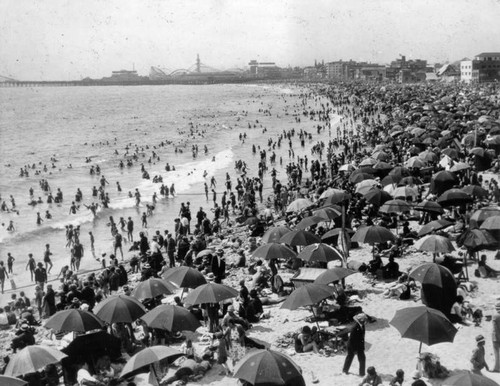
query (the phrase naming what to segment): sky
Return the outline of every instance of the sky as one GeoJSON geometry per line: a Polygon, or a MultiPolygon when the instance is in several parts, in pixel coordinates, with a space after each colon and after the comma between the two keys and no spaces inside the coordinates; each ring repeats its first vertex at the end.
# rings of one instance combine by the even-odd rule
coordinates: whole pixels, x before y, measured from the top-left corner
{"type": "Polygon", "coordinates": [[[426,59],[430,63],[453,61],[488,51],[500,51],[500,0],[179,0],[0,0],[0,75],[22,80],[78,80],[85,77],[98,78],[110,75],[113,70],[134,68],[142,75],[148,75],[151,66],[172,70],[193,67],[198,53],[203,64],[218,69],[245,68],[250,60],[273,62],[282,67],[312,65],[316,61],[354,60],[386,64],[403,54],[409,59],[426,59]]]}

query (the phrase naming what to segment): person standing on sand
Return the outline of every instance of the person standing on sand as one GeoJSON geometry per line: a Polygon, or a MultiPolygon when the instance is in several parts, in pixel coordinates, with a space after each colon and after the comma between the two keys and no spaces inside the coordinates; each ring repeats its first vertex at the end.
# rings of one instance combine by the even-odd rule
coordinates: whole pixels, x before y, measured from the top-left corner
{"type": "Polygon", "coordinates": [[[45,269],[47,272],[47,274],[50,274],[50,272],[53,266],[53,264],[50,257],[52,254],[52,252],[50,250],[50,245],[48,244],[46,244],[46,249],[44,253],[44,257],[45,269]]]}
{"type": "Polygon", "coordinates": [[[33,254],[30,253],[28,256],[29,256],[29,259],[26,266],[26,271],[29,268],[31,276],[31,281],[35,280],[34,279],[34,272],[36,268],[36,263],[34,257],[33,259],[33,254]]]}
{"type": "Polygon", "coordinates": [[[364,352],[365,348],[365,325],[367,320],[367,316],[363,313],[361,313],[354,316],[354,323],[346,332],[350,332],[347,344],[347,355],[343,367],[343,373],[348,374],[353,359],[355,354],[357,355],[359,363],[359,375],[364,377],[365,373],[366,357],[364,352]]]}
{"type": "Polygon", "coordinates": [[[493,328],[492,335],[493,347],[495,359],[495,363],[492,372],[500,372],[500,302],[495,305],[496,312],[493,316],[492,320],[493,328]]]}
{"type": "Polygon", "coordinates": [[[34,271],[35,282],[40,286],[43,291],[44,287],[44,286],[47,281],[47,274],[46,270],[41,262],[39,262],[37,267],[34,271]]]}
{"type": "Polygon", "coordinates": [[[7,265],[8,273],[12,274],[13,272],[13,263],[15,260],[11,253],[7,253],[7,265]]]}
{"type": "Polygon", "coordinates": [[[476,336],[476,341],[477,347],[473,351],[472,357],[471,357],[470,361],[472,365],[472,372],[479,375],[482,375],[481,371],[484,367],[489,372],[489,368],[485,360],[485,338],[481,335],[476,336]]]}
{"type": "Polygon", "coordinates": [[[4,266],[4,262],[2,261],[0,261],[0,282],[1,292],[3,295],[4,291],[4,287],[5,279],[8,278],[9,278],[6,268],[4,266]]]}
{"type": "Polygon", "coordinates": [[[90,242],[91,253],[92,252],[94,258],[96,258],[95,253],[95,239],[93,234],[90,230],[89,234],[90,242]]]}
{"type": "Polygon", "coordinates": [[[127,227],[127,235],[128,241],[133,242],[133,235],[134,223],[130,216],[129,218],[128,216],[127,227]]]}

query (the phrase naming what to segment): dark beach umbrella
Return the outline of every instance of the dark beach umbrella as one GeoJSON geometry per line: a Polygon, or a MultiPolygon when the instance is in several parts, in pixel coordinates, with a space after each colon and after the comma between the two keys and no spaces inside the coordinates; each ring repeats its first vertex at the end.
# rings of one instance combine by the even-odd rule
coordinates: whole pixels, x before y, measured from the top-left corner
{"type": "MultiPolygon", "coordinates": [[[[339,236],[342,232],[342,228],[334,228],[325,233],[321,238],[323,242],[327,242],[329,243],[336,244],[339,236]]],[[[344,229],[347,234],[348,235],[352,235],[355,233],[352,229],[346,228],[344,229]]]]}
{"type": "Polygon", "coordinates": [[[434,201],[424,200],[424,201],[416,205],[414,209],[418,211],[421,211],[430,213],[443,214],[444,210],[441,205],[434,201]]]}
{"type": "Polygon", "coordinates": [[[392,185],[396,185],[397,184],[401,181],[402,177],[400,176],[393,175],[389,174],[390,175],[385,176],[381,181],[382,186],[392,185]]]}
{"type": "Polygon", "coordinates": [[[196,331],[201,325],[198,319],[187,309],[176,305],[163,304],[158,306],[141,317],[142,320],[146,322],[147,326],[151,328],[155,328],[173,332],[180,331],[196,331]]]}
{"type": "Polygon", "coordinates": [[[287,309],[294,310],[300,307],[305,307],[314,305],[327,298],[332,296],[335,291],[334,287],[312,283],[307,284],[303,285],[293,291],[286,300],[282,304],[281,308],[287,309]]]}
{"type": "Polygon", "coordinates": [[[382,213],[392,214],[395,213],[401,213],[410,212],[411,208],[410,207],[405,201],[398,199],[394,199],[386,202],[381,206],[379,211],[382,213]]]}
{"type": "Polygon", "coordinates": [[[296,229],[302,230],[314,225],[316,225],[327,220],[321,217],[312,215],[314,216],[309,216],[304,218],[296,225],[296,229]]]}
{"type": "Polygon", "coordinates": [[[428,306],[441,311],[446,314],[448,314],[455,300],[457,285],[456,281],[451,271],[442,265],[434,263],[426,263],[419,266],[412,271],[409,276],[422,284],[421,297],[424,304],[428,306]]]}
{"type": "Polygon", "coordinates": [[[466,247],[470,252],[475,252],[486,249],[491,250],[500,249],[498,241],[492,236],[488,230],[484,229],[468,229],[460,235],[457,239],[457,245],[466,247]]]}
{"type": "Polygon", "coordinates": [[[96,315],[103,321],[111,324],[120,322],[125,323],[131,323],[139,318],[146,313],[146,309],[136,298],[125,295],[113,295],[98,303],[94,310],[96,315]]]}
{"type": "Polygon", "coordinates": [[[336,249],[326,244],[322,243],[313,244],[306,247],[299,253],[297,257],[307,262],[316,262],[314,261],[323,262],[327,262],[337,260],[343,261],[343,257],[341,253],[336,249]]]}
{"type": "Polygon", "coordinates": [[[389,175],[398,176],[403,178],[404,177],[409,177],[411,174],[408,168],[400,166],[396,166],[398,167],[394,167],[389,173],[389,175]]]}
{"type": "Polygon", "coordinates": [[[485,229],[491,231],[500,230],[500,215],[495,215],[497,216],[492,216],[487,218],[481,225],[480,227],[481,229],[485,229]]]}
{"type": "Polygon", "coordinates": [[[21,379],[7,376],[1,375],[0,376],[0,385],[5,386],[23,386],[27,384],[28,382],[21,379]]]}
{"type": "Polygon", "coordinates": [[[402,337],[419,341],[420,343],[419,354],[423,343],[429,346],[445,342],[453,342],[457,330],[441,311],[424,306],[404,308],[396,311],[394,318],[390,322],[400,333],[402,337]]]}
{"type": "Polygon", "coordinates": [[[66,347],[61,350],[63,352],[69,357],[63,361],[69,361],[73,363],[83,360],[92,363],[93,360],[101,356],[108,355],[113,361],[121,357],[121,340],[118,338],[104,331],[98,331],[79,335],[66,347]]]}
{"type": "Polygon", "coordinates": [[[196,269],[190,267],[183,266],[179,267],[172,268],[165,272],[163,275],[164,280],[174,284],[181,288],[195,288],[199,286],[207,283],[205,278],[201,272],[196,269]]]}
{"type": "Polygon", "coordinates": [[[262,238],[262,242],[267,243],[278,243],[282,236],[291,231],[290,230],[289,228],[284,226],[279,226],[277,227],[273,227],[267,230],[264,234],[262,238]]]}
{"type": "Polygon", "coordinates": [[[321,274],[315,279],[314,283],[317,284],[327,285],[334,282],[339,281],[353,274],[358,272],[351,269],[340,267],[335,267],[327,270],[321,274]]]}
{"type": "Polygon", "coordinates": [[[453,188],[447,190],[438,197],[437,202],[444,207],[453,206],[458,206],[473,202],[473,198],[460,189],[453,188]]]}
{"type": "Polygon", "coordinates": [[[219,303],[219,302],[227,299],[234,298],[238,296],[238,291],[232,288],[225,285],[214,283],[208,283],[198,287],[193,290],[187,295],[185,299],[185,303],[192,305],[211,303],[219,303]]]}
{"type": "MultiPolygon", "coordinates": [[[[361,172],[359,173],[354,173],[349,177],[349,181],[354,184],[356,184],[368,179],[373,179],[375,175],[361,172]]],[[[359,169],[357,170],[361,170],[363,169],[359,169]]]]}
{"type": "Polygon", "coordinates": [[[389,154],[382,150],[379,150],[372,154],[373,159],[380,161],[382,161],[387,162],[391,157],[389,154]]]}
{"type": "Polygon", "coordinates": [[[470,227],[473,228],[477,228],[481,226],[481,225],[487,218],[500,215],[500,207],[498,206],[487,206],[489,207],[484,207],[480,209],[479,209],[473,213],[470,219],[470,227]]]}
{"type": "Polygon", "coordinates": [[[484,148],[480,147],[474,147],[468,152],[471,154],[481,157],[485,157],[487,156],[487,152],[484,148]]]}
{"type": "Polygon", "coordinates": [[[452,376],[447,378],[443,383],[443,385],[448,386],[499,386],[499,384],[491,379],[479,374],[475,374],[469,371],[461,372],[452,376]]]}
{"type": "Polygon", "coordinates": [[[364,193],[364,197],[367,202],[376,206],[380,206],[386,202],[392,199],[392,197],[389,193],[384,190],[383,190],[376,188],[371,188],[365,195],[364,193]]]}
{"type": "Polygon", "coordinates": [[[468,185],[464,187],[461,190],[467,194],[472,197],[487,198],[489,194],[488,191],[481,187],[477,185],[468,185]]]}
{"type": "Polygon", "coordinates": [[[291,246],[300,246],[298,245],[304,246],[320,242],[320,238],[314,234],[310,232],[303,230],[295,230],[286,234],[280,239],[280,243],[287,244],[291,246]]]}
{"type": "Polygon", "coordinates": [[[372,244],[384,243],[388,241],[395,241],[396,239],[395,235],[388,229],[384,227],[376,225],[370,226],[361,226],[357,231],[352,238],[352,241],[363,243],[372,244]]]}
{"type": "Polygon", "coordinates": [[[372,167],[377,171],[380,170],[389,171],[393,169],[395,167],[387,162],[379,161],[372,167]]]}
{"type": "Polygon", "coordinates": [[[447,149],[443,149],[441,153],[448,156],[449,157],[455,160],[457,160],[459,156],[459,151],[453,148],[445,148],[447,149]]]}
{"type": "Polygon", "coordinates": [[[455,250],[450,240],[446,237],[438,235],[433,234],[425,236],[417,241],[414,246],[418,250],[430,252],[435,253],[448,253],[455,250]]]}
{"type": "Polygon", "coordinates": [[[55,331],[68,332],[84,332],[103,328],[103,322],[96,316],[90,312],[77,309],[70,309],[59,311],[52,316],[45,322],[44,327],[55,331]]]}
{"type": "Polygon", "coordinates": [[[342,214],[341,208],[337,206],[332,206],[334,207],[324,207],[317,210],[313,212],[314,217],[315,216],[320,217],[327,221],[333,220],[341,216],[342,214]]]}
{"type": "Polygon", "coordinates": [[[151,346],[143,349],[129,359],[123,368],[119,378],[121,378],[143,367],[151,365],[165,359],[170,359],[172,360],[180,357],[184,355],[183,353],[171,347],[165,346],[151,346]]]}
{"type": "Polygon", "coordinates": [[[247,382],[252,385],[282,385],[305,386],[306,384],[303,378],[301,368],[295,364],[291,358],[286,355],[276,351],[265,349],[258,349],[250,352],[242,358],[235,368],[233,377],[247,382]]]}
{"type": "Polygon", "coordinates": [[[427,162],[436,163],[438,160],[438,156],[433,152],[429,150],[425,150],[427,151],[421,152],[418,157],[427,162]]]}
{"type": "Polygon", "coordinates": [[[257,258],[261,258],[267,260],[273,259],[274,258],[286,260],[297,257],[297,254],[291,249],[285,245],[276,243],[269,243],[259,247],[252,253],[252,257],[257,258]]]}
{"type": "Polygon", "coordinates": [[[176,291],[172,284],[163,279],[151,278],[146,280],[139,283],[133,291],[132,296],[139,300],[148,299],[153,299],[157,297],[157,296],[173,294],[176,291]]]}
{"type": "Polygon", "coordinates": [[[246,226],[258,224],[260,221],[261,220],[257,217],[253,216],[249,217],[243,222],[243,225],[248,225],[246,226]]]}
{"type": "Polygon", "coordinates": [[[324,206],[333,205],[339,204],[340,205],[350,200],[351,196],[347,193],[334,193],[326,198],[324,202],[324,206]]]}
{"type": "Polygon", "coordinates": [[[454,224],[454,223],[444,219],[438,219],[440,220],[435,220],[430,222],[426,224],[419,230],[418,235],[420,237],[427,235],[438,230],[440,230],[454,224]]]}
{"type": "Polygon", "coordinates": [[[48,365],[57,363],[64,359],[67,355],[57,349],[50,347],[38,345],[30,345],[13,354],[4,371],[4,375],[12,377],[38,372],[48,365]]]}
{"type": "Polygon", "coordinates": [[[454,173],[447,171],[440,171],[434,175],[431,179],[430,189],[431,193],[434,193],[440,195],[446,191],[453,188],[458,182],[458,179],[454,173]]]}
{"type": "Polygon", "coordinates": [[[412,176],[408,177],[403,177],[399,183],[402,185],[411,185],[409,186],[415,185],[419,185],[423,184],[422,180],[420,178],[412,176]]]}

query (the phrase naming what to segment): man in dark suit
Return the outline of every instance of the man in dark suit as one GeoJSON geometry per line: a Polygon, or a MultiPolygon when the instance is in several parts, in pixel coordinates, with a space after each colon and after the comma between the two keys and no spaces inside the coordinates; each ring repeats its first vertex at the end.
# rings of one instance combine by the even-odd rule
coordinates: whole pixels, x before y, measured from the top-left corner
{"type": "Polygon", "coordinates": [[[220,284],[225,277],[226,263],[224,257],[224,251],[221,249],[219,249],[216,254],[212,259],[212,263],[211,264],[212,271],[215,277],[215,283],[219,283],[220,284]]]}
{"type": "Polygon", "coordinates": [[[364,352],[365,348],[365,325],[367,320],[367,316],[363,313],[361,313],[354,316],[354,322],[352,326],[348,329],[346,329],[346,333],[350,332],[347,344],[347,356],[346,356],[343,368],[343,373],[348,373],[353,360],[355,354],[357,355],[359,363],[359,375],[364,377],[365,373],[366,357],[364,352]]]}

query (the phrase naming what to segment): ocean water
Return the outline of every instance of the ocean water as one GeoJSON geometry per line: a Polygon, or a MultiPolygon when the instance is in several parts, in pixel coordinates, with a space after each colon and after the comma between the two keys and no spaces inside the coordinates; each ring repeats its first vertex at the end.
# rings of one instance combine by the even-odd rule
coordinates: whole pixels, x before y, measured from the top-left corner
{"type": "MultiPolygon", "coordinates": [[[[86,249],[81,268],[95,268],[99,266],[90,253],[88,232],[93,231],[96,241],[96,256],[112,252],[112,238],[108,224],[110,215],[118,222],[119,218],[131,216],[135,223],[135,235],[141,230],[151,233],[157,230],[172,229],[181,203],[190,201],[193,218],[201,205],[207,213],[213,204],[205,199],[203,183],[215,175],[218,182],[218,192],[222,192],[226,171],[232,176],[234,187],[237,175],[233,165],[236,160],[244,159],[249,166],[249,175],[256,175],[258,158],[251,153],[251,143],[267,148],[267,140],[286,129],[302,129],[315,134],[316,122],[305,119],[298,124],[293,116],[302,112],[301,89],[292,86],[285,88],[270,86],[239,85],[171,86],[37,88],[0,88],[0,198],[12,209],[10,196],[15,197],[16,211],[0,212],[0,260],[6,260],[7,251],[15,257],[14,272],[19,277],[24,276],[28,253],[33,253],[36,261],[42,261],[45,243],[51,244],[54,264],[52,274],[57,274],[61,266],[69,263],[69,249],[65,248],[65,227],[70,224],[81,227],[81,241],[86,249]],[[68,210],[78,188],[83,192],[83,205],[99,201],[90,193],[93,186],[99,187],[99,179],[104,175],[109,184],[105,187],[111,199],[110,208],[100,208],[96,217],[82,205],[75,215],[68,210]],[[160,174],[166,187],[175,184],[176,197],[162,198],[159,194],[160,185],[142,178],[141,163],[152,177],[160,174]],[[47,193],[42,191],[40,184],[41,179],[47,180],[54,194],[59,187],[65,196],[62,203],[46,204],[47,193]],[[159,198],[154,215],[148,218],[148,229],[141,229],[140,215],[146,211],[145,203],[150,202],[155,191],[159,198]],[[139,158],[132,167],[118,168],[120,160],[128,158],[126,151],[127,146],[130,154],[137,147],[139,158]],[[137,188],[142,194],[142,204],[136,208],[134,199],[127,196],[137,188]],[[48,209],[53,217],[37,226],[37,211],[43,216],[48,209]],[[30,205],[29,188],[34,190],[35,200],[41,197],[43,204],[30,205]],[[101,167],[101,175],[89,175],[90,166],[101,167]],[[199,154],[195,159],[191,152],[191,145],[199,145],[199,154]],[[27,165],[30,177],[21,177],[19,171],[27,165]],[[16,229],[13,233],[7,230],[7,224],[12,220],[16,229]],[[176,167],[175,171],[165,172],[166,162],[176,167]],[[148,163],[153,151],[161,158],[148,163]],[[239,133],[247,133],[245,144],[239,140],[239,133]],[[120,183],[123,192],[117,192],[116,182],[120,183]],[[262,110],[271,110],[271,115],[264,114],[262,110]],[[203,150],[205,144],[208,148],[208,155],[203,150]],[[263,135],[263,126],[268,131],[263,135]]],[[[319,108],[321,101],[311,98],[311,108],[319,108]]],[[[308,149],[296,149],[296,154],[308,154],[308,149]]],[[[313,136],[312,143],[328,137],[313,136]]],[[[280,154],[288,162],[286,150],[280,154]]],[[[285,170],[278,168],[283,179],[285,170]]]]}

